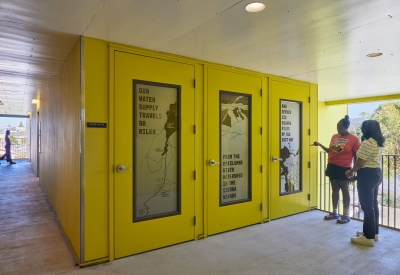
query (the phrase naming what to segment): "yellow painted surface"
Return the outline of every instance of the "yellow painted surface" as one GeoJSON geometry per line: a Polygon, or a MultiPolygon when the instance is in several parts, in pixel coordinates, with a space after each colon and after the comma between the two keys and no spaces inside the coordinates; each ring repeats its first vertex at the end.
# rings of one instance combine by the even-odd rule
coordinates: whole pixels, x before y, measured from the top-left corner
{"type": "Polygon", "coordinates": [[[375,102],[380,101],[384,101],[400,99],[400,94],[396,94],[392,95],[378,96],[370,97],[360,98],[341,100],[333,101],[329,101],[325,102],[325,105],[331,106],[336,105],[343,105],[359,103],[375,102]]]}
{"type": "MultiPolygon", "coordinates": [[[[114,74],[114,58],[110,49],[118,49],[130,54],[140,55],[144,58],[163,60],[167,62],[190,64],[195,69],[193,74],[196,79],[196,87],[193,91],[193,115],[191,128],[187,130],[193,134],[193,124],[197,126],[197,134],[193,136],[193,163],[184,172],[193,189],[191,216],[183,223],[190,228],[190,236],[186,239],[196,239],[208,235],[211,221],[209,214],[213,193],[209,188],[210,170],[206,163],[209,158],[209,138],[215,129],[209,125],[208,116],[211,112],[208,96],[209,81],[207,67],[237,75],[245,75],[250,79],[255,78],[259,84],[256,94],[253,98],[260,106],[256,113],[260,117],[253,136],[260,133],[259,127],[263,126],[263,135],[259,135],[261,141],[252,147],[259,155],[257,164],[253,163],[253,173],[257,172],[261,179],[256,183],[261,191],[254,208],[257,213],[257,222],[269,219],[271,209],[280,205],[272,202],[269,196],[271,185],[270,170],[271,140],[277,135],[269,130],[272,119],[279,119],[279,116],[270,111],[269,99],[273,92],[269,82],[271,78],[282,81],[291,87],[304,87],[315,100],[317,96],[317,87],[307,83],[229,67],[153,51],[115,44],[84,37],[84,66],[84,122],[107,122],[107,129],[84,128],[84,186],[85,190],[84,203],[84,262],[96,261],[108,258],[112,260],[121,256],[136,253],[156,246],[160,247],[169,244],[163,241],[146,244],[140,241],[137,250],[132,252],[126,244],[119,245],[123,240],[117,240],[119,235],[129,234],[133,232],[121,227],[125,221],[120,224],[113,222],[119,219],[116,208],[121,196],[125,198],[131,194],[129,190],[117,191],[118,180],[111,167],[118,162],[117,156],[127,157],[127,153],[121,154],[117,152],[119,142],[116,135],[118,126],[115,122],[114,111],[121,109],[114,96],[114,83],[120,85],[127,85],[114,80],[116,76],[132,73],[137,75],[148,74],[145,80],[159,81],[158,77],[170,77],[169,72],[163,76],[152,71],[154,67],[145,67],[143,71],[136,68],[121,74],[114,74]],[[197,226],[193,226],[193,215],[197,216],[197,226]],[[264,97],[260,97],[259,88],[263,88],[264,97]],[[197,173],[197,180],[193,180],[194,169],[197,173]],[[259,173],[261,163],[263,167],[263,174],[259,173]],[[261,201],[263,205],[263,211],[259,211],[261,201]],[[121,251],[113,255],[118,250],[118,246],[122,247],[121,251]],[[123,231],[118,231],[118,225],[123,231]],[[273,117],[269,120],[270,112],[273,117]]],[[[311,111],[308,120],[311,128],[317,129],[316,101],[312,101],[310,106],[315,109],[311,111]]],[[[121,215],[129,215],[130,208],[128,200],[121,200],[121,207],[129,210],[121,215]]],[[[219,82],[230,88],[231,77],[224,76],[219,82]]],[[[311,194],[311,203],[307,202],[307,209],[314,204],[313,200],[318,194],[311,194]]],[[[296,201],[295,205],[299,205],[298,212],[303,211],[303,202],[296,201]]],[[[232,225],[218,230],[229,230],[242,225],[232,225]]],[[[180,242],[174,232],[169,241],[180,242]]],[[[134,236],[126,237],[127,243],[136,241],[134,236]]],[[[183,235],[187,234],[178,227],[175,231],[183,235]]],[[[157,233],[157,225],[153,226],[150,232],[157,233]]],[[[310,176],[310,186],[312,186],[313,176],[310,176]]],[[[314,158],[311,149],[307,148],[311,152],[310,159],[314,158]]],[[[151,228],[145,225],[140,230],[151,228]]],[[[317,135],[313,130],[311,136],[317,135]]],[[[311,193],[316,191],[310,188],[311,193]]]]}
{"type": "Polygon", "coordinates": [[[109,73],[108,52],[109,52],[108,43],[94,39],[84,38],[84,89],[83,93],[84,97],[84,170],[84,224],[82,229],[84,230],[84,262],[109,257],[109,174],[113,170],[109,164],[109,127],[109,86],[108,77],[109,73]],[[86,128],[86,122],[100,122],[107,123],[107,128],[86,128]]]}
{"type": "MultiPolygon", "coordinates": [[[[41,151],[38,164],[40,180],[45,190],[53,208],[73,249],[76,256],[80,258],[80,147],[79,143],[80,139],[80,83],[81,79],[80,74],[80,42],[78,41],[74,48],[56,75],[46,91],[41,95],[39,115],[39,119],[41,127],[41,151]]],[[[36,151],[36,128],[32,137],[32,149],[36,151]]],[[[32,130],[36,127],[34,119],[32,130]]],[[[37,155],[33,152],[32,159],[37,155]]]]}
{"type": "MultiPolygon", "coordinates": [[[[206,143],[208,148],[207,153],[206,162],[212,159],[222,164],[213,166],[207,166],[208,174],[207,180],[208,234],[210,235],[261,222],[262,220],[262,213],[260,209],[261,200],[262,176],[260,169],[262,164],[261,147],[262,142],[260,130],[261,126],[261,105],[262,103],[260,93],[262,86],[262,78],[259,76],[247,75],[225,70],[206,67],[207,73],[207,122],[208,134],[206,143]],[[251,180],[251,201],[246,201],[228,205],[220,206],[220,188],[221,171],[224,159],[221,159],[220,150],[221,134],[220,130],[221,116],[221,112],[220,91],[224,91],[238,93],[251,96],[251,110],[249,110],[249,118],[251,115],[251,123],[248,124],[251,129],[251,139],[248,140],[251,144],[251,164],[250,168],[251,180]]],[[[247,160],[243,158],[243,162],[246,164],[247,160]]]]}
{"type": "Polygon", "coordinates": [[[309,105],[308,99],[310,92],[308,85],[300,85],[282,80],[271,79],[270,84],[270,110],[269,114],[270,124],[270,169],[270,176],[271,220],[303,211],[309,210],[310,206],[310,202],[307,197],[310,191],[310,170],[308,167],[308,161],[310,161],[309,147],[310,145],[310,138],[308,133],[310,128],[309,105]],[[280,187],[281,172],[280,161],[272,162],[272,156],[280,157],[280,113],[281,99],[285,100],[301,102],[302,106],[302,132],[302,141],[300,151],[300,155],[302,158],[302,167],[301,171],[302,177],[302,183],[301,192],[284,195],[280,195],[281,192],[280,187]]]}
{"type": "MultiPolygon", "coordinates": [[[[115,127],[115,165],[123,164],[127,167],[135,167],[133,141],[133,134],[136,130],[133,126],[134,121],[132,116],[134,104],[140,105],[133,99],[133,80],[141,80],[181,86],[181,110],[180,118],[181,122],[180,151],[181,159],[180,174],[181,179],[180,186],[180,214],[137,222],[133,222],[133,214],[137,206],[134,202],[135,191],[134,185],[152,184],[135,179],[135,169],[121,173],[114,172],[115,208],[115,257],[118,258],[194,239],[195,229],[194,221],[195,211],[195,185],[194,176],[195,164],[194,127],[195,121],[194,98],[194,89],[195,65],[176,62],[116,51],[115,56],[115,119],[114,123],[115,127]]],[[[157,185],[153,194],[148,194],[150,200],[157,200],[162,203],[161,191],[157,185]]],[[[147,163],[147,160],[137,160],[136,166],[140,167],[143,162],[147,163]]],[[[149,140],[157,136],[148,135],[149,140]]],[[[147,209],[151,214],[151,206],[147,209]]],[[[150,106],[157,106],[156,102],[150,106]]],[[[158,155],[148,152],[153,156],[158,155]]]]}
{"type": "MultiPolygon", "coordinates": [[[[344,118],[348,111],[347,105],[343,105],[331,106],[327,105],[323,102],[319,102],[318,105],[318,118],[319,116],[318,125],[319,130],[318,135],[318,141],[328,148],[332,135],[337,133],[337,124],[340,119],[344,118]]],[[[324,172],[326,168],[324,164],[327,164],[327,154],[325,154],[326,158],[326,162],[324,159],[324,154],[322,149],[318,147],[318,162],[319,166],[318,173],[318,193],[319,199],[318,203],[319,207],[328,211],[333,209],[332,208],[331,202],[330,198],[331,194],[329,190],[330,183],[329,182],[329,178],[325,177],[324,172]]]]}
{"type": "MultiPolygon", "coordinates": [[[[319,179],[318,175],[319,167],[318,157],[319,153],[318,152],[318,148],[314,146],[309,146],[308,149],[309,149],[311,166],[310,169],[310,192],[311,196],[310,201],[310,207],[317,207],[319,199],[318,192],[318,185],[319,179]]],[[[311,131],[310,140],[310,145],[314,141],[318,139],[319,127],[318,122],[319,118],[318,105],[319,107],[318,96],[318,86],[315,84],[310,84],[310,127],[311,131]]]]}
{"type": "Polygon", "coordinates": [[[262,101],[262,145],[261,149],[262,159],[262,186],[261,190],[262,206],[262,221],[268,221],[269,219],[271,204],[270,206],[269,177],[270,170],[269,161],[269,122],[270,124],[269,117],[269,84],[270,78],[266,76],[262,76],[262,88],[263,92],[262,101]]]}

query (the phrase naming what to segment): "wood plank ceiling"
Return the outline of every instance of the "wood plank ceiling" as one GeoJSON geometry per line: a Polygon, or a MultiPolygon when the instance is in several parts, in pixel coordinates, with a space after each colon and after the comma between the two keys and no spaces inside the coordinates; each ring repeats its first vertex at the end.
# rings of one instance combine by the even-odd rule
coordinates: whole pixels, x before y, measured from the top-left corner
{"type": "Polygon", "coordinates": [[[319,100],[327,101],[396,94],[400,94],[400,0],[310,0],[306,1],[292,0],[261,0],[267,8],[258,13],[247,13],[244,8],[251,0],[55,0],[0,0],[0,114],[24,115],[30,110],[32,99],[38,99],[48,86],[81,35],[199,59],[319,84],[319,100]],[[384,53],[381,57],[370,58],[365,55],[376,52],[384,53]]]}

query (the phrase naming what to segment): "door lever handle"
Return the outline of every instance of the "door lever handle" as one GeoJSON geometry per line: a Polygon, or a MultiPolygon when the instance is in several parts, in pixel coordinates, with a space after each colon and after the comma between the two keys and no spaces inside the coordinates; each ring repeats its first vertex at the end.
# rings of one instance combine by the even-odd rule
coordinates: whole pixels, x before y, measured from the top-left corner
{"type": "Polygon", "coordinates": [[[272,158],[272,162],[276,162],[277,160],[282,161],[283,159],[282,158],[278,158],[274,156],[272,158]]]}
{"type": "Polygon", "coordinates": [[[125,167],[124,165],[120,164],[116,167],[117,172],[121,173],[127,170],[132,170],[132,168],[125,167]]]}
{"type": "Polygon", "coordinates": [[[216,164],[220,164],[220,162],[217,162],[212,159],[209,160],[209,165],[212,166],[214,166],[216,164]]]}

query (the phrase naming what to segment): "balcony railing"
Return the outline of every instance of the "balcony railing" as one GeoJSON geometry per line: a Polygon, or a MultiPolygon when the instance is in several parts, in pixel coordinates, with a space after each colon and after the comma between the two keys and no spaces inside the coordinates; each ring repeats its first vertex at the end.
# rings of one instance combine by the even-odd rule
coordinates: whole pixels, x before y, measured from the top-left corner
{"type": "MultiPolygon", "coordinates": [[[[400,167],[399,155],[382,155],[382,182],[379,188],[378,199],[380,215],[379,218],[379,224],[388,227],[396,229],[400,229],[400,195],[398,191],[400,187],[400,178],[398,174],[400,167]]],[[[328,177],[325,176],[325,169],[327,165],[327,153],[323,152],[320,152],[320,160],[319,171],[320,175],[319,190],[319,202],[318,209],[329,212],[332,212],[331,191],[331,186],[328,177]]],[[[351,182],[349,189],[350,191],[350,216],[356,219],[363,220],[364,215],[359,202],[357,187],[357,182],[351,182]]],[[[342,204],[342,195],[340,190],[340,196],[338,208],[339,213],[342,214],[343,205],[342,204]]]]}
{"type": "MultiPolygon", "coordinates": [[[[11,140],[11,155],[12,159],[22,159],[27,158],[27,138],[25,137],[12,137],[11,140]]],[[[0,138],[0,156],[1,156],[6,153],[5,152],[5,138],[0,138]]]]}

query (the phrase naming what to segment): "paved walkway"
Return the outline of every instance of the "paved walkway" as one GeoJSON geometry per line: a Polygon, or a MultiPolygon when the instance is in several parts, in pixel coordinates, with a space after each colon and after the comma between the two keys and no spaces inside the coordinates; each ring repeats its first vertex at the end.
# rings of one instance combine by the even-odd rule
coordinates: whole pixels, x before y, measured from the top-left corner
{"type": "Polygon", "coordinates": [[[83,268],[78,267],[53,215],[37,179],[28,161],[17,160],[17,165],[7,165],[3,160],[0,170],[0,274],[30,274],[97,275],[119,275],[123,274],[148,275],[203,275],[207,274],[254,275],[274,275],[305,274],[309,275],[334,274],[371,274],[400,275],[400,231],[382,228],[374,248],[352,244],[349,238],[355,235],[355,230],[362,230],[362,222],[354,220],[344,225],[322,219],[325,213],[316,210],[216,235],[197,241],[193,241],[116,260],[112,262],[83,268]]]}
{"type": "Polygon", "coordinates": [[[28,160],[17,160],[15,165],[10,165],[5,161],[1,161],[0,170],[0,275],[11,274],[19,275],[24,274],[38,274],[42,275],[49,274],[58,274],[73,270],[79,269],[79,267],[75,266],[76,262],[70,249],[57,223],[37,178],[34,173],[31,164],[28,160]]]}

